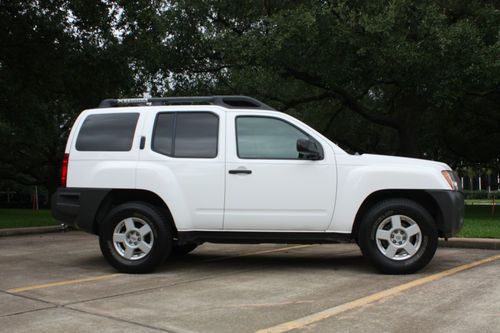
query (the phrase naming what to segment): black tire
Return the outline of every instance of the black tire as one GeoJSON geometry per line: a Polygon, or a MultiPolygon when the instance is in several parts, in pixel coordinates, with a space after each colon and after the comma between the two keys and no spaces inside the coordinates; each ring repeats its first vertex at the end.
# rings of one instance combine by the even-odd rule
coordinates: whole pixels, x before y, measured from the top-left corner
{"type": "Polygon", "coordinates": [[[418,203],[407,199],[388,199],[372,206],[363,217],[359,228],[358,239],[358,243],[364,256],[368,258],[377,269],[382,272],[388,274],[407,274],[415,272],[427,265],[433,257],[437,248],[438,238],[438,233],[434,220],[428,211],[418,203]],[[412,223],[416,223],[420,229],[421,234],[409,237],[410,233],[401,236],[399,229],[393,229],[391,216],[399,216],[400,224],[409,227],[412,223]],[[376,236],[379,226],[382,230],[386,225],[389,230],[386,235],[390,235],[388,241],[381,239],[377,241],[376,236]],[[401,248],[400,241],[403,245],[412,242],[411,245],[416,249],[415,244],[420,244],[417,251],[413,254],[401,248]],[[397,252],[392,256],[388,251],[391,242],[396,242],[397,252]],[[385,250],[388,256],[381,251],[385,250]],[[396,230],[395,234],[390,230],[396,230]],[[392,237],[405,237],[403,238],[394,238],[392,237]]]}
{"type": "Polygon", "coordinates": [[[189,253],[198,247],[198,244],[194,243],[187,243],[185,244],[180,245],[174,244],[174,245],[170,254],[170,256],[175,257],[179,257],[187,255],[189,253]]]}
{"type": "MultiPolygon", "coordinates": [[[[173,238],[173,234],[167,216],[161,210],[154,206],[143,202],[130,202],[114,207],[107,215],[100,227],[99,234],[99,240],[101,251],[106,260],[117,270],[124,273],[145,273],[153,271],[156,267],[164,262],[166,257],[170,254],[172,248],[173,238]],[[150,230],[147,236],[151,246],[148,253],[144,252],[135,256],[138,258],[132,259],[127,259],[124,255],[119,253],[117,247],[125,246],[125,242],[115,246],[113,239],[114,232],[118,225],[129,218],[149,226],[150,230]],[[141,259],[140,255],[145,255],[141,259]]],[[[141,250],[134,250],[133,254],[141,250]]]]}

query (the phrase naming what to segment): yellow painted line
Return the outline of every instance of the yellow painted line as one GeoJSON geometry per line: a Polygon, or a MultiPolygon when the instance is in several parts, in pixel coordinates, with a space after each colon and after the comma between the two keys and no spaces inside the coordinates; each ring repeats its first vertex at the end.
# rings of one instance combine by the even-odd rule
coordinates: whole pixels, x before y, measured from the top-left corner
{"type": "Polygon", "coordinates": [[[233,256],[229,256],[221,258],[209,259],[203,262],[212,262],[219,261],[228,260],[241,257],[256,255],[269,253],[280,252],[288,250],[304,248],[314,246],[312,245],[298,245],[296,246],[292,246],[275,249],[265,250],[254,252],[245,253],[233,256]]]}
{"type": "MultiPolygon", "coordinates": [[[[71,280],[60,281],[51,283],[30,286],[17,288],[6,290],[7,292],[14,293],[19,293],[33,290],[42,289],[60,286],[90,282],[99,281],[109,279],[122,274],[116,273],[115,274],[111,274],[93,277],[71,280]]],[[[261,251],[246,253],[234,256],[214,259],[205,261],[208,262],[224,260],[228,260],[234,258],[255,255],[275,252],[279,252],[293,249],[297,249],[311,246],[313,245],[299,245],[297,246],[293,246],[276,249],[265,250],[261,251]]]]}
{"type": "Polygon", "coordinates": [[[14,293],[19,293],[39,289],[43,289],[52,287],[69,285],[74,284],[89,282],[98,281],[109,279],[122,274],[118,273],[114,273],[116,274],[111,274],[92,277],[72,280],[68,280],[55,282],[51,283],[35,285],[31,286],[17,288],[6,290],[7,292],[14,293]]]}
{"type": "Polygon", "coordinates": [[[256,333],[274,333],[287,332],[293,330],[302,328],[306,326],[332,317],[344,312],[370,304],[395,295],[402,292],[446,277],[475,267],[484,264],[500,259],[500,254],[469,263],[415,280],[403,284],[392,288],[381,291],[365,297],[324,310],[320,312],[291,321],[257,331],[256,333]]]}
{"type": "Polygon", "coordinates": [[[292,246],[275,249],[265,250],[254,252],[248,253],[244,253],[237,256],[237,257],[241,257],[254,255],[270,253],[286,251],[287,250],[305,248],[313,246],[311,245],[298,245],[296,246],[292,246]]]}

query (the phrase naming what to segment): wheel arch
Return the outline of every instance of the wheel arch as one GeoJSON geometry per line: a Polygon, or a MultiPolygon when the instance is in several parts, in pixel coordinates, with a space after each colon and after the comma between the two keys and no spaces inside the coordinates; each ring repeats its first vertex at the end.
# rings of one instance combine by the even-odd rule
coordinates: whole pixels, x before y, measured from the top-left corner
{"type": "Polygon", "coordinates": [[[414,201],[424,207],[434,219],[440,237],[444,237],[444,227],[443,229],[444,222],[443,213],[437,201],[425,190],[413,190],[395,189],[393,190],[380,190],[372,193],[365,198],[357,212],[355,218],[351,234],[353,238],[357,238],[360,224],[363,217],[370,208],[375,204],[381,201],[389,199],[398,199],[402,198],[414,201]]]}
{"type": "Polygon", "coordinates": [[[99,234],[99,228],[100,224],[104,219],[109,211],[116,206],[127,202],[138,201],[148,203],[157,207],[163,211],[169,218],[167,222],[171,225],[174,235],[177,235],[177,229],[173,217],[169,208],[163,199],[155,193],[150,191],[137,189],[112,189],[102,200],[96,212],[93,225],[93,234],[99,234]]]}

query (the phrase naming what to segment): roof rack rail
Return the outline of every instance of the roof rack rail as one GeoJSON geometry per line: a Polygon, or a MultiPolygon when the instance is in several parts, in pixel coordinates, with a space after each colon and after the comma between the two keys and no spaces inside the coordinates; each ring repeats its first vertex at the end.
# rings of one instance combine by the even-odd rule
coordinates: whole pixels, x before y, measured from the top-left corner
{"type": "Polygon", "coordinates": [[[166,97],[136,98],[114,99],[105,99],[101,101],[98,107],[101,108],[105,108],[125,106],[146,106],[150,105],[155,106],[161,105],[190,104],[208,104],[221,106],[227,108],[234,109],[251,108],[265,110],[271,110],[275,111],[275,109],[270,106],[251,97],[236,95],[220,95],[218,96],[166,97]]]}

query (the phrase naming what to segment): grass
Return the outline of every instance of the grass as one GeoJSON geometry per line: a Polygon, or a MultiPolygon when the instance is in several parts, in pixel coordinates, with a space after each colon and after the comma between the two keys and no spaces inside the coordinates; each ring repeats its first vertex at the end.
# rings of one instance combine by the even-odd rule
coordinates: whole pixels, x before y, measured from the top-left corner
{"type": "Polygon", "coordinates": [[[50,210],[46,209],[35,211],[28,209],[0,209],[0,228],[32,227],[39,226],[57,225],[60,223],[53,219],[50,213],[50,210]]]}
{"type": "MultiPolygon", "coordinates": [[[[500,238],[500,206],[496,207],[495,217],[491,213],[491,206],[466,205],[465,210],[465,220],[464,227],[457,236],[460,237],[483,238],[500,238]]],[[[37,212],[29,209],[0,209],[0,228],[30,227],[39,226],[56,225],[60,223],[51,217],[50,210],[41,210],[37,212]]]]}
{"type": "Polygon", "coordinates": [[[492,215],[491,206],[477,206],[465,205],[465,219],[464,226],[457,237],[484,238],[500,238],[500,206],[496,206],[495,215],[492,215]]]}

